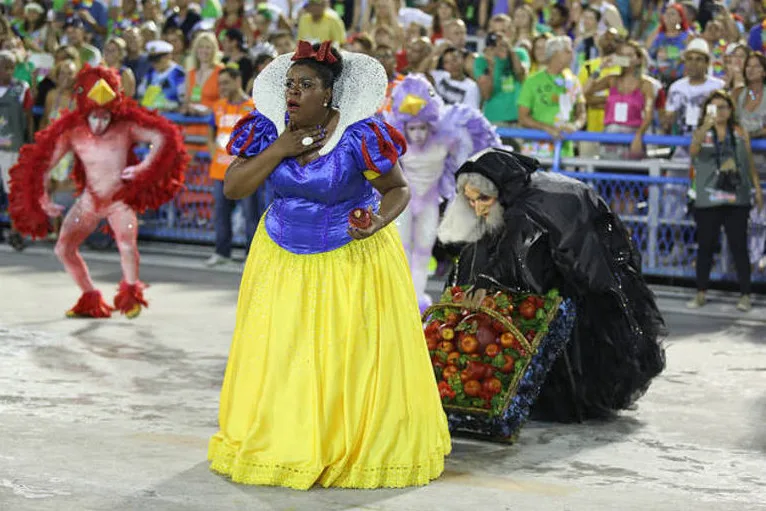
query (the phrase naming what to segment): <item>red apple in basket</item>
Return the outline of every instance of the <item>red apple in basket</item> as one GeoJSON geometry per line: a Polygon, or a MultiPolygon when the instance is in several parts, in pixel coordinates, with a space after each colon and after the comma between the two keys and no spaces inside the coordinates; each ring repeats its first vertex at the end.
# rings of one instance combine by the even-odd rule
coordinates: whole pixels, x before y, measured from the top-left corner
{"type": "Polygon", "coordinates": [[[487,345],[495,343],[496,333],[492,324],[493,320],[489,316],[479,313],[467,315],[461,322],[469,324],[476,323],[477,327],[477,330],[475,335],[480,345],[480,352],[483,352],[487,345]]]}
{"type": "Polygon", "coordinates": [[[438,344],[438,349],[442,351],[446,354],[448,354],[455,350],[455,347],[453,343],[448,341],[444,341],[438,344]]]}
{"type": "Polygon", "coordinates": [[[456,375],[459,371],[458,367],[452,364],[448,364],[443,370],[442,375],[443,380],[448,381],[452,376],[456,375]]]}
{"type": "Polygon", "coordinates": [[[460,341],[459,346],[460,350],[464,353],[469,354],[475,353],[479,346],[478,340],[472,335],[464,335],[460,341]]]}
{"type": "Polygon", "coordinates": [[[493,297],[487,296],[481,302],[481,306],[490,309],[494,310],[497,308],[496,305],[495,299],[493,297]]]}
{"type": "Polygon", "coordinates": [[[510,332],[506,332],[501,335],[500,340],[501,346],[504,348],[512,348],[516,344],[516,340],[514,334],[510,332]]]}
{"type": "Polygon", "coordinates": [[[450,326],[444,323],[439,329],[439,333],[441,338],[446,341],[452,341],[455,337],[455,330],[450,326]]]}
{"type": "Polygon", "coordinates": [[[482,389],[488,394],[494,396],[502,391],[502,385],[501,381],[497,378],[492,377],[484,381],[482,385],[482,389]]]}
{"type": "Polygon", "coordinates": [[[348,218],[349,223],[354,227],[360,229],[366,229],[370,227],[371,223],[371,216],[369,210],[360,208],[355,208],[349,213],[348,218]]]}
{"type": "Polygon", "coordinates": [[[512,372],[514,368],[515,361],[514,358],[509,355],[503,355],[504,357],[505,362],[503,366],[500,370],[503,373],[507,374],[512,372]]]}
{"type": "Polygon", "coordinates": [[[464,383],[463,386],[464,393],[468,396],[473,397],[477,397],[480,393],[482,389],[480,381],[474,380],[469,380],[464,383]]]}
{"type": "Polygon", "coordinates": [[[533,299],[528,299],[521,303],[519,310],[520,315],[525,319],[529,320],[534,318],[536,314],[537,308],[536,303],[532,297],[529,297],[533,299]]]}
{"type": "Polygon", "coordinates": [[[493,358],[497,356],[500,353],[501,349],[499,345],[492,343],[494,344],[491,344],[487,345],[484,352],[485,356],[493,358]]]}
{"type": "Polygon", "coordinates": [[[484,364],[480,362],[470,360],[465,370],[466,376],[468,380],[480,380],[484,378],[486,374],[486,369],[484,364]]]}

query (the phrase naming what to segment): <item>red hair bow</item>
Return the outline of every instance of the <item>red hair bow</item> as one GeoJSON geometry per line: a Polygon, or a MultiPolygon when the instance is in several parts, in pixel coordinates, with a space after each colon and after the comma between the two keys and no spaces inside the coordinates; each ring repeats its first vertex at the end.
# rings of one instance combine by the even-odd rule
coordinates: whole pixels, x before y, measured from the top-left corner
{"type": "Polygon", "coordinates": [[[333,64],[337,62],[337,58],[332,53],[332,41],[327,40],[321,43],[318,50],[314,51],[313,46],[309,41],[299,41],[295,52],[291,60],[295,61],[303,59],[313,59],[320,63],[333,64]]]}

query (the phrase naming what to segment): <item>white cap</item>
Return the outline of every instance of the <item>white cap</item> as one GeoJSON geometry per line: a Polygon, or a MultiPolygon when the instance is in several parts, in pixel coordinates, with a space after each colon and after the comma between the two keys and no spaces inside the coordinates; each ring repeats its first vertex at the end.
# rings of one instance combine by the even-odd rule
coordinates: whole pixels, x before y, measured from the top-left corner
{"type": "Polygon", "coordinates": [[[45,10],[39,3],[35,2],[29,2],[31,3],[27,3],[24,7],[24,12],[32,11],[36,11],[41,14],[45,13],[45,10]]]}
{"type": "Polygon", "coordinates": [[[684,51],[684,55],[688,53],[693,52],[699,53],[709,58],[710,56],[710,52],[708,43],[702,38],[696,38],[689,42],[685,50],[684,51]]]}
{"type": "Polygon", "coordinates": [[[146,49],[149,54],[153,55],[170,54],[173,52],[174,48],[170,43],[163,40],[154,40],[146,43],[146,49]]]}
{"type": "Polygon", "coordinates": [[[738,48],[743,48],[747,49],[747,45],[743,43],[739,42],[734,42],[736,43],[729,43],[726,48],[725,51],[725,55],[728,56],[732,55],[738,48]]]}

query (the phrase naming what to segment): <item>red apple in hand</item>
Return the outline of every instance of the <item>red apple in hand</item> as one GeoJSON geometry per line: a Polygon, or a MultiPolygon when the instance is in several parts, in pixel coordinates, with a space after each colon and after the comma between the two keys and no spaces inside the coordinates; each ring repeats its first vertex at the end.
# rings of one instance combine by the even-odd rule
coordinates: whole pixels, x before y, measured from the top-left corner
{"type": "Polygon", "coordinates": [[[371,216],[369,210],[360,208],[356,208],[351,211],[348,216],[349,223],[354,227],[360,229],[366,229],[370,227],[371,223],[371,216]]]}

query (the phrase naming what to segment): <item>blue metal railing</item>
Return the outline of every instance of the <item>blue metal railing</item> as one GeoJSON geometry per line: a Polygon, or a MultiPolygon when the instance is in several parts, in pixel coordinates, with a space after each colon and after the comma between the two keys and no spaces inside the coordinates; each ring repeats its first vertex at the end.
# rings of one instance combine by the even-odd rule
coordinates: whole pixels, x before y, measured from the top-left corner
{"type": "MultiPolygon", "coordinates": [[[[514,138],[523,140],[550,141],[554,142],[553,170],[559,171],[561,163],[561,146],[564,141],[573,141],[592,142],[610,144],[628,145],[632,143],[634,135],[630,134],[612,134],[582,131],[569,134],[562,134],[561,138],[554,141],[546,131],[502,127],[497,129],[498,135],[503,138],[514,138]]],[[[692,138],[688,136],[661,135],[646,134],[643,138],[644,144],[675,147],[689,147],[692,138]]],[[[751,140],[751,148],[755,151],[766,151],[766,139],[751,140]]]]}
{"type": "MultiPolygon", "coordinates": [[[[602,167],[605,172],[561,172],[587,183],[603,197],[623,220],[631,232],[636,245],[642,253],[644,270],[648,275],[686,277],[693,277],[696,254],[695,224],[687,212],[685,193],[689,185],[689,179],[685,177],[662,177],[659,169],[671,167],[679,168],[679,164],[671,164],[666,160],[640,160],[625,162],[590,160],[589,168],[602,167]],[[624,169],[638,173],[620,173],[619,169],[624,169]]],[[[158,209],[142,216],[140,234],[145,238],[184,242],[212,243],[214,239],[214,228],[212,216],[212,188],[207,174],[210,155],[205,151],[196,151],[187,173],[187,184],[182,192],[172,201],[158,209]]],[[[574,132],[554,142],[555,151],[552,160],[543,162],[556,171],[566,168],[582,168],[581,159],[561,158],[561,143],[566,140],[628,145],[634,139],[632,134],[610,134],[586,132],[574,132]]],[[[729,261],[727,245],[724,243],[711,275],[714,280],[735,280],[733,268],[729,261]]],[[[544,131],[509,128],[497,128],[500,137],[524,140],[552,140],[544,131]]],[[[751,220],[750,240],[757,240],[752,249],[751,259],[756,256],[758,241],[762,251],[766,232],[766,216],[752,215],[751,220]]],[[[675,147],[689,146],[690,138],[682,136],[645,135],[644,144],[675,147]]],[[[209,117],[193,117],[165,112],[164,117],[179,125],[209,124],[209,117]]],[[[751,147],[758,151],[766,151],[766,140],[754,140],[751,147]]],[[[766,275],[755,272],[753,281],[766,281],[766,275]]],[[[245,240],[237,234],[235,244],[242,246],[245,240]]],[[[139,155],[145,154],[145,150],[138,150],[139,155]]]]}
{"type": "MultiPolygon", "coordinates": [[[[562,168],[583,167],[583,161],[588,161],[590,167],[619,168],[631,171],[639,170],[651,175],[604,172],[561,172],[570,176],[588,183],[605,199],[631,230],[634,240],[642,253],[644,271],[649,275],[693,278],[697,252],[695,223],[687,210],[686,192],[691,184],[688,177],[662,177],[659,169],[668,167],[687,168],[689,163],[672,163],[668,160],[638,160],[627,162],[603,161],[561,157],[561,145],[564,140],[595,142],[607,144],[630,144],[634,137],[630,134],[610,134],[586,132],[577,132],[564,135],[561,140],[554,141],[554,153],[549,162],[551,169],[560,172],[562,168]]],[[[750,258],[753,263],[763,254],[766,241],[766,213],[759,214],[753,209],[750,220],[750,258]]],[[[735,281],[735,273],[731,264],[725,237],[721,236],[721,246],[711,275],[712,279],[735,281]]],[[[545,131],[508,128],[497,128],[500,137],[527,140],[553,140],[545,131]]],[[[645,135],[643,143],[661,146],[684,147],[690,145],[690,137],[658,135],[645,135]]],[[[756,151],[766,151],[766,140],[753,140],[751,148],[756,151]]],[[[760,271],[753,274],[753,281],[766,281],[766,275],[760,271]]]]}

